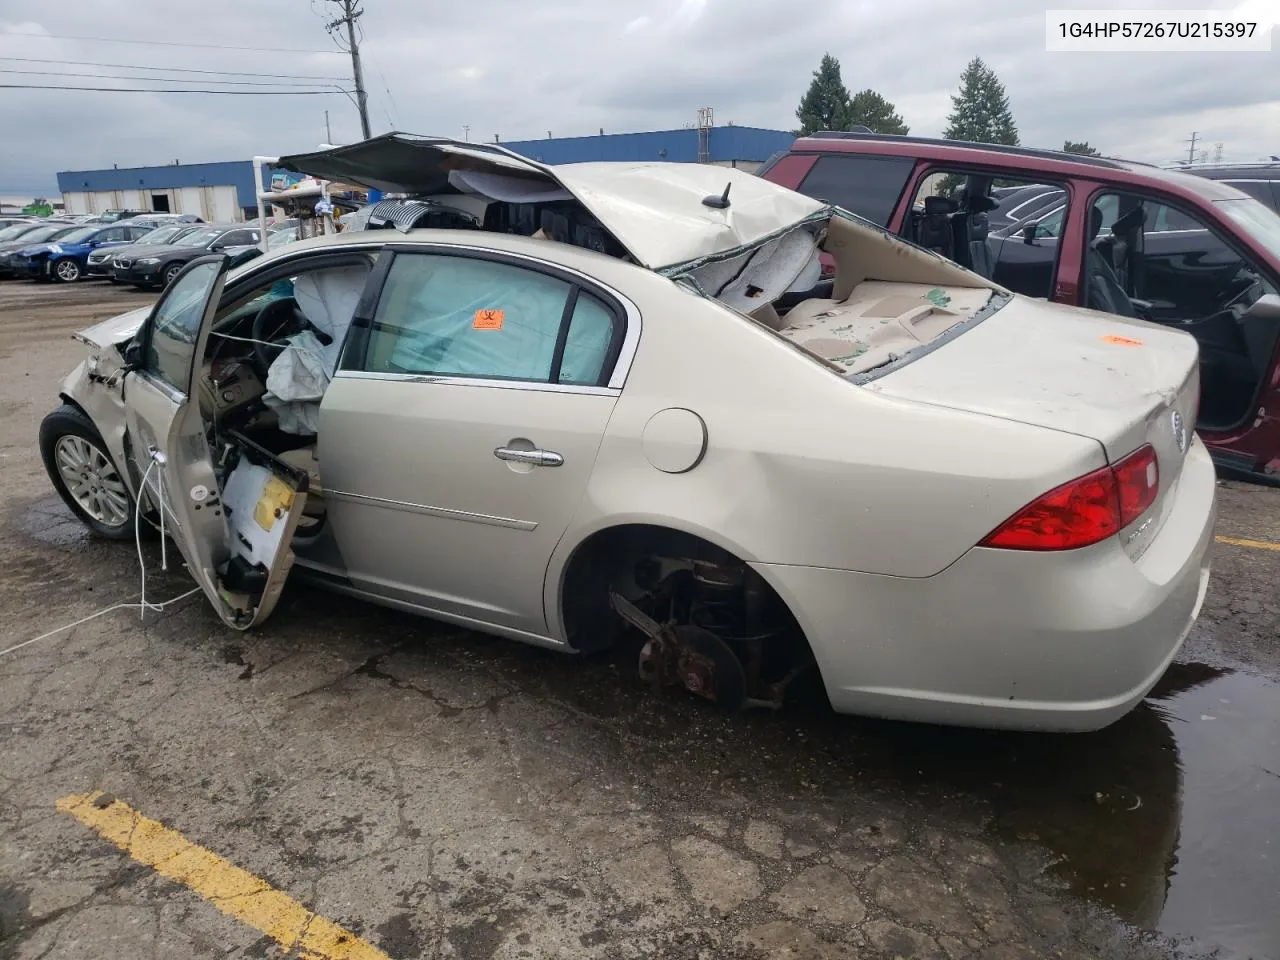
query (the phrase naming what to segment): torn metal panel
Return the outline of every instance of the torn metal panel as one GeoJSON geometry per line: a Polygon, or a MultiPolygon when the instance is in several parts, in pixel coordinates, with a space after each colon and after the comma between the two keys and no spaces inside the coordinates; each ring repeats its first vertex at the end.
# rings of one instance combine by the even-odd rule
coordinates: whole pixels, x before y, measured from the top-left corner
{"type": "Polygon", "coordinates": [[[391,133],[356,144],[280,158],[280,167],[324,179],[356,183],[388,192],[418,196],[467,191],[500,200],[504,197],[542,198],[566,194],[576,200],[610,232],[638,264],[655,270],[750,246],[793,227],[829,209],[827,205],[740,170],[697,164],[673,163],[584,163],[550,166],[531,161],[501,147],[391,133]],[[728,189],[728,206],[708,205],[704,199],[723,196],[728,189]]]}

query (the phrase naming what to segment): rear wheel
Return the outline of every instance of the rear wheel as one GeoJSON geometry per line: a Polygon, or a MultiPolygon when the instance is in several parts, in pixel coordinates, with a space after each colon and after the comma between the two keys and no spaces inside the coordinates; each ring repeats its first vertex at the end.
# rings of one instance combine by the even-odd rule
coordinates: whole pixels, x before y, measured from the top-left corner
{"type": "Polygon", "coordinates": [[[59,494],[71,509],[95,534],[108,539],[127,540],[135,536],[135,508],[133,498],[106,450],[106,445],[90,419],[76,407],[65,404],[46,416],[41,424],[39,439],[42,457],[48,474],[59,494]]]}
{"type": "Polygon", "coordinates": [[[53,277],[60,282],[67,283],[75,282],[80,279],[82,272],[78,262],[76,260],[68,258],[57,261],[54,267],[53,273],[53,277]]]}

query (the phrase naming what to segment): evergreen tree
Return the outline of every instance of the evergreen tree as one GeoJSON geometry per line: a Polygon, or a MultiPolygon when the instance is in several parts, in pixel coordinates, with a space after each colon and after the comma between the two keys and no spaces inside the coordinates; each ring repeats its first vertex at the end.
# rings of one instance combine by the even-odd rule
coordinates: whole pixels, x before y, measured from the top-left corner
{"type": "Polygon", "coordinates": [[[813,74],[813,79],[796,112],[801,125],[798,135],[804,135],[823,130],[845,130],[849,128],[850,95],[841,78],[841,69],[839,61],[829,54],[824,54],[819,67],[813,74]]]}
{"type": "Polygon", "coordinates": [[[865,89],[853,95],[850,100],[848,129],[860,124],[879,134],[907,135],[909,128],[895,110],[894,105],[872,89],[865,89]]]}
{"type": "Polygon", "coordinates": [[[1094,157],[1100,157],[1101,153],[1090,145],[1087,141],[1078,142],[1067,140],[1064,143],[1063,152],[1078,155],[1094,157]]]}
{"type": "Polygon", "coordinates": [[[1017,146],[1019,142],[1018,132],[1012,116],[1008,97],[1004,87],[995,74],[980,58],[973,58],[966,67],[961,76],[960,92],[952,96],[953,108],[944,137],[950,139],[1017,146]]]}

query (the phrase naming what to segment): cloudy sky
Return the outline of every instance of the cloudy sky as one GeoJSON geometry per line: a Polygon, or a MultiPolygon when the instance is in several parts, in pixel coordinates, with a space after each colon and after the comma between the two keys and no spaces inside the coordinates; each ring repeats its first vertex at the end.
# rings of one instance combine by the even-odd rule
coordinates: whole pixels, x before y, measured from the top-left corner
{"type": "MultiPolygon", "coordinates": [[[[981,55],[1005,82],[1024,144],[1059,148],[1065,138],[1087,141],[1109,154],[1162,163],[1186,154],[1185,139],[1196,130],[1211,152],[1221,142],[1225,159],[1250,161],[1280,152],[1280,39],[1271,53],[1046,54],[1044,10],[1064,7],[1277,8],[1277,0],[979,0],[829,0],[817,6],[766,0],[427,0],[365,0],[363,51],[374,133],[392,129],[462,137],[467,125],[472,139],[517,139],[680,127],[694,119],[698,106],[714,106],[717,122],[791,129],[796,105],[824,51],[839,57],[850,89],[874,88],[895,103],[915,134],[940,135],[965,61],[981,55]]],[[[349,87],[350,66],[324,31],[324,0],[79,0],[71,7],[42,0],[0,0],[0,83],[84,86],[92,90],[0,89],[0,193],[53,192],[58,170],[238,159],[312,149],[325,138],[324,111],[329,109],[334,141],[359,139],[358,116],[344,95],[236,96],[103,92],[100,88],[156,85],[93,75],[144,75],[161,67],[338,78],[349,87]]],[[[242,81],[222,88],[264,92],[260,76],[221,77],[242,81]]],[[[163,75],[190,81],[165,87],[206,86],[211,76],[176,72],[163,75]]],[[[281,79],[299,92],[332,82],[281,79]]]]}

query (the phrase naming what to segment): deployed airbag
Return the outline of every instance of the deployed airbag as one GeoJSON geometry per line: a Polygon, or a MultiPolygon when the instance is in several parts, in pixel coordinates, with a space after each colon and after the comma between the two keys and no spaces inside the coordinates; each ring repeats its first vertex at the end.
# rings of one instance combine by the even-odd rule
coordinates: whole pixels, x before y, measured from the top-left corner
{"type": "Polygon", "coordinates": [[[289,338],[287,345],[268,370],[264,403],[277,412],[279,428],[285,432],[311,436],[318,432],[319,404],[335,370],[341,349],[369,272],[369,267],[354,265],[302,274],[293,280],[293,295],[299,309],[313,328],[289,338]],[[328,342],[321,341],[318,331],[328,342]]]}

